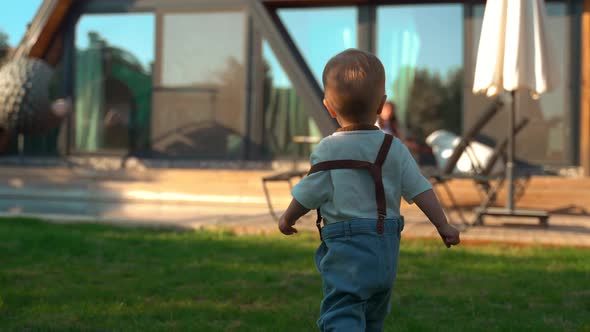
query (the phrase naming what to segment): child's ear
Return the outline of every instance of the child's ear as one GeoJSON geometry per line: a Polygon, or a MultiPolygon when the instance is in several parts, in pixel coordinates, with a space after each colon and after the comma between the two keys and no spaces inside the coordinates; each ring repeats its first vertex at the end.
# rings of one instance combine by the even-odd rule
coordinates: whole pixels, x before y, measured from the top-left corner
{"type": "Polygon", "coordinates": [[[387,95],[383,95],[377,111],[377,114],[381,114],[382,112],[382,110],[386,101],[387,97],[387,95]]]}
{"type": "Polygon", "coordinates": [[[337,118],[337,114],[333,109],[329,102],[324,97],[323,102],[323,103],[331,117],[333,118],[337,118]]]}

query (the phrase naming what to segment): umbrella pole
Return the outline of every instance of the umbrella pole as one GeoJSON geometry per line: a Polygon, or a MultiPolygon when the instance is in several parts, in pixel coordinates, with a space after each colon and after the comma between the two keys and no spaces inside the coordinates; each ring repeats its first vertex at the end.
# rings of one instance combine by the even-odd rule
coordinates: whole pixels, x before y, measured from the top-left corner
{"type": "Polygon", "coordinates": [[[514,204],[514,174],[515,142],[514,128],[515,126],[515,117],[517,109],[517,91],[511,91],[511,107],[509,111],[508,128],[508,146],[506,166],[506,179],[508,187],[507,190],[507,199],[506,206],[502,208],[490,207],[481,207],[475,210],[475,218],[474,224],[479,225],[483,225],[483,216],[489,215],[494,216],[519,217],[538,218],[541,225],[546,226],[548,225],[549,212],[538,210],[515,209],[514,204]]]}
{"type": "Polygon", "coordinates": [[[508,188],[507,191],[507,200],[506,207],[511,213],[514,209],[514,167],[515,145],[514,127],[516,110],[517,104],[516,94],[516,90],[511,91],[511,92],[511,101],[512,105],[509,113],[508,126],[508,136],[509,144],[507,160],[506,171],[508,188]]]}

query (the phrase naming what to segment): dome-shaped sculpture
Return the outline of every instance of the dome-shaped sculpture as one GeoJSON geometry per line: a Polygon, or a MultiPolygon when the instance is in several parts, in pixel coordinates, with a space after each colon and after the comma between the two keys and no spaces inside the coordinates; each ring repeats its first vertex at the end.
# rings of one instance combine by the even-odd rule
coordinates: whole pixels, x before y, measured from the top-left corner
{"type": "Polygon", "coordinates": [[[26,134],[38,134],[56,126],[60,120],[52,109],[49,97],[49,86],[54,70],[51,66],[41,60],[29,58],[19,58],[9,62],[0,68],[0,127],[11,132],[26,134]]]}

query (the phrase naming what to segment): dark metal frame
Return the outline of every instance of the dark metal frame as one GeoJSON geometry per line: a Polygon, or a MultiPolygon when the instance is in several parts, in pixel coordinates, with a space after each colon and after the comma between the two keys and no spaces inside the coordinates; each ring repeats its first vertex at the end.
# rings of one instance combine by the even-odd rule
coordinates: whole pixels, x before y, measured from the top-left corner
{"type": "MultiPolygon", "coordinates": [[[[79,15],[76,4],[74,4],[74,10],[71,10],[64,23],[64,54],[62,60],[63,72],[64,78],[62,82],[62,92],[64,96],[71,96],[73,102],[75,102],[75,80],[74,76],[75,70],[75,23],[78,19],[79,15]]],[[[75,116],[72,111],[66,118],[64,127],[65,133],[65,142],[64,151],[66,156],[70,155],[72,151],[73,131],[73,121],[75,116]]]]}
{"type": "Polygon", "coordinates": [[[358,23],[358,27],[357,28],[358,34],[357,38],[358,42],[358,47],[363,50],[373,53],[377,53],[377,6],[373,4],[368,4],[359,6],[358,23]]]}
{"type": "Polygon", "coordinates": [[[418,1],[406,0],[261,0],[269,9],[286,8],[324,7],[335,6],[363,6],[368,5],[372,6],[385,5],[395,5],[430,4],[442,4],[457,3],[468,4],[472,3],[474,4],[485,3],[485,0],[466,0],[460,1],[438,0],[422,0],[418,1]]]}
{"type": "Polygon", "coordinates": [[[570,115],[569,124],[571,128],[571,135],[570,140],[572,147],[569,157],[570,162],[576,165],[580,165],[580,125],[579,127],[581,104],[581,70],[574,70],[577,68],[582,68],[581,57],[582,13],[582,1],[570,0],[566,0],[568,3],[568,13],[571,17],[570,34],[571,32],[570,75],[570,85],[572,88],[570,92],[570,115]]]}

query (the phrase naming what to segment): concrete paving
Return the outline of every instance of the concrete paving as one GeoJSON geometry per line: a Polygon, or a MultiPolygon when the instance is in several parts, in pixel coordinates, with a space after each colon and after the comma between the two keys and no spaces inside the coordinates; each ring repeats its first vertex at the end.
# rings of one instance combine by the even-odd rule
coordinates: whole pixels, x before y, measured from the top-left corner
{"type": "MultiPolygon", "coordinates": [[[[29,216],[59,222],[93,222],[129,226],[169,227],[183,229],[229,229],[239,234],[268,234],[277,233],[276,222],[269,214],[265,206],[257,204],[243,204],[238,207],[232,204],[219,204],[196,202],[186,203],[124,202],[112,203],[75,200],[25,199],[1,199],[0,204],[1,214],[7,216],[29,216]]],[[[512,220],[505,218],[487,218],[484,226],[468,227],[458,224],[462,231],[462,238],[465,243],[502,242],[513,244],[532,244],[578,246],[590,248],[590,218],[585,216],[552,215],[549,227],[541,227],[536,220],[512,220]]],[[[406,220],[403,238],[436,238],[437,234],[435,229],[422,214],[419,210],[412,206],[404,206],[402,211],[406,220]]],[[[298,226],[301,230],[315,232],[314,212],[302,219],[298,226]]]]}
{"type": "MultiPolygon", "coordinates": [[[[259,171],[186,171],[180,172],[154,171],[126,176],[119,171],[116,176],[105,174],[90,174],[64,169],[4,169],[0,169],[0,214],[6,216],[31,216],[58,222],[94,222],[130,226],[170,227],[184,229],[229,229],[240,234],[278,233],[275,220],[270,216],[260,184],[260,177],[269,172],[259,171]]],[[[457,225],[463,229],[462,238],[465,243],[501,242],[521,245],[530,244],[590,247],[590,217],[584,209],[577,209],[551,215],[548,227],[541,227],[535,219],[486,218],[485,226],[467,227],[457,225]]],[[[403,238],[437,238],[436,230],[416,207],[402,204],[402,214],[407,218],[403,238]]],[[[286,207],[290,199],[287,184],[272,184],[273,202],[278,210],[286,207]]],[[[310,213],[300,222],[299,229],[315,232],[314,213],[310,213]]],[[[472,219],[472,214],[466,210],[467,219],[472,219]]]]}

